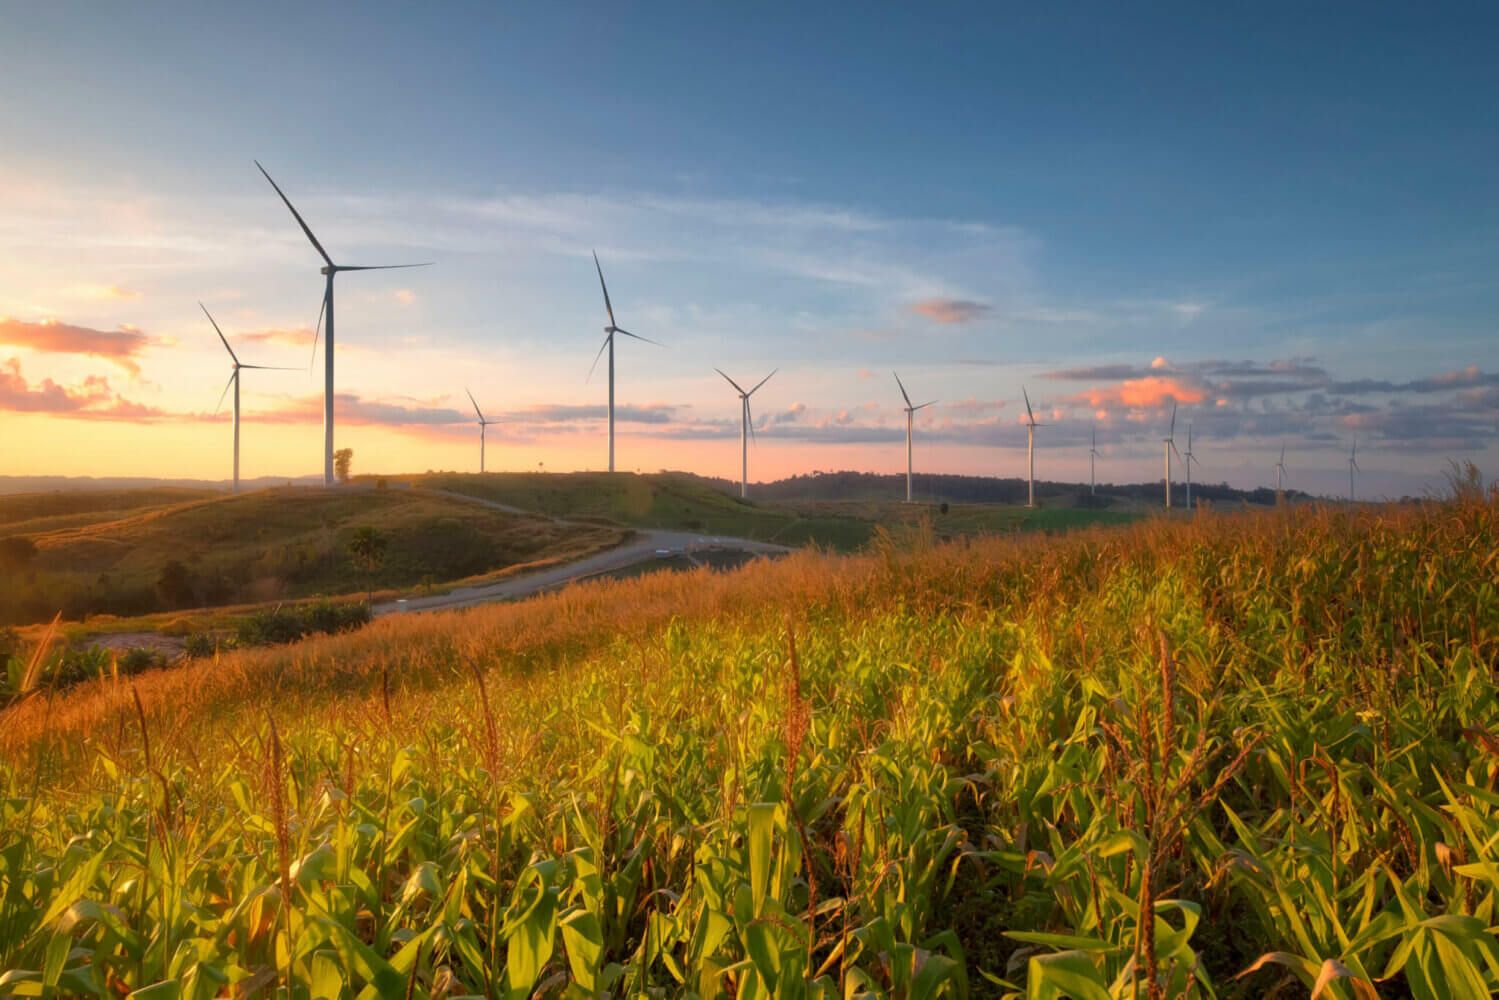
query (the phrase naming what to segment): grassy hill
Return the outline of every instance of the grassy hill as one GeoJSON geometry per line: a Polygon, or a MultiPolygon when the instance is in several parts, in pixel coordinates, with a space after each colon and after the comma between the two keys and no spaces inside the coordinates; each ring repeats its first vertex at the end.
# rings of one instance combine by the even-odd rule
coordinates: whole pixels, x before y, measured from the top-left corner
{"type": "Polygon", "coordinates": [[[0,966],[12,988],[34,994],[213,994],[238,983],[318,995],[1079,996],[1489,996],[1498,988],[1499,752],[1499,494],[1457,503],[1154,519],[1121,529],[878,547],[857,557],[803,553],[725,573],[694,572],[592,584],[517,604],[382,620],[358,632],[112,682],[107,678],[12,707],[0,729],[0,804],[10,838],[1,857],[0,966]]]}
{"type": "Polygon", "coordinates": [[[114,520],[128,513],[224,495],[217,491],[176,487],[152,487],[112,490],[90,490],[54,491],[0,495],[0,538],[16,535],[30,535],[67,528],[74,528],[114,520]]]}
{"type": "Polygon", "coordinates": [[[848,499],[787,501],[745,500],[723,491],[715,481],[686,474],[581,473],[565,474],[502,473],[481,475],[431,474],[412,479],[423,487],[474,496],[557,517],[597,519],[634,527],[678,530],[741,537],[795,546],[813,543],[839,551],[853,551],[871,542],[879,528],[908,527],[927,520],[938,537],[1031,530],[1058,531],[1090,525],[1125,523],[1138,515],[1128,512],[1062,507],[1028,510],[1022,507],[973,504],[949,506],[945,514],[938,504],[907,505],[896,500],[874,499],[858,495],[848,499]]]}
{"type": "Polygon", "coordinates": [[[36,550],[25,569],[0,578],[0,625],[48,619],[59,609],[70,619],[85,614],[140,614],[173,608],[263,601],[451,581],[535,561],[571,557],[619,542],[623,532],[603,525],[559,524],[545,518],[505,513],[461,499],[412,490],[290,488],[268,490],[111,512],[108,520],[28,535],[36,550]],[[371,576],[355,564],[348,550],[351,537],[362,527],[374,528],[388,539],[383,565],[371,576]]]}

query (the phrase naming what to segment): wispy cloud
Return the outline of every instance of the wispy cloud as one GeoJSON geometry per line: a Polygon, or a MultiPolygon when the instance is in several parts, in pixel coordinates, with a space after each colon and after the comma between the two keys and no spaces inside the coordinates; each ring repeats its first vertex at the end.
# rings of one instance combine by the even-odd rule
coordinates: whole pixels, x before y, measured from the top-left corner
{"type": "Polygon", "coordinates": [[[133,374],[138,374],[139,366],[135,359],[151,342],[150,338],[138,329],[123,327],[115,331],[104,331],[67,324],[54,320],[27,322],[7,317],[0,317],[0,343],[46,353],[73,354],[104,358],[133,374]]]}
{"type": "Polygon", "coordinates": [[[983,303],[964,299],[936,298],[927,298],[911,304],[910,311],[940,324],[949,325],[970,323],[983,317],[992,311],[992,307],[983,303]]]}

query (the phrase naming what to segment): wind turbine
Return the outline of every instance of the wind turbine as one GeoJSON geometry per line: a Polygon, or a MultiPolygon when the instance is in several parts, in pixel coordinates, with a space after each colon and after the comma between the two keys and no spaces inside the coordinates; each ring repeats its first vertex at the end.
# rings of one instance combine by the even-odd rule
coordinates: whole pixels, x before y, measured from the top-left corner
{"type": "Polygon", "coordinates": [[[1188,511],[1192,511],[1191,488],[1192,483],[1191,474],[1191,468],[1195,460],[1192,450],[1192,425],[1189,421],[1188,432],[1188,447],[1186,452],[1182,455],[1186,472],[1186,507],[1188,511]]]}
{"type": "Polygon", "coordinates": [[[593,255],[600,281],[609,321],[604,330],[606,337],[589,371],[590,377],[604,351],[608,349],[608,390],[609,472],[615,472],[615,380],[614,335],[617,333],[658,346],[664,346],[656,342],[632,333],[617,326],[601,268],[595,251],[593,255]]]}
{"type": "Polygon", "coordinates": [[[325,290],[313,347],[315,357],[318,336],[325,315],[328,336],[325,346],[324,427],[324,486],[332,486],[334,482],[334,391],[335,337],[334,280],[339,272],[379,269],[396,269],[429,266],[431,262],[414,264],[362,266],[336,265],[332,259],[284,193],[261,164],[257,160],[255,164],[283,201],[316,251],[326,263],[319,272],[326,276],[325,290]]]}
{"type": "Polygon", "coordinates": [[[1026,390],[1023,386],[1022,390],[1027,410],[1028,450],[1028,497],[1027,508],[1035,508],[1034,493],[1034,431],[1036,427],[1044,425],[1036,423],[1026,390]]]}
{"type": "Polygon", "coordinates": [[[906,503],[913,503],[913,437],[914,413],[927,407],[935,404],[937,400],[929,401],[919,405],[913,405],[909,396],[899,378],[898,373],[893,373],[905,402],[904,411],[907,417],[907,464],[906,503]]]}
{"type": "Polygon", "coordinates": [[[1090,459],[1090,495],[1096,495],[1096,487],[1095,462],[1098,455],[1096,448],[1096,423],[1092,429],[1092,434],[1089,453],[1090,459]]]}
{"type": "Polygon", "coordinates": [[[1177,411],[1177,403],[1173,400],[1173,409],[1168,436],[1163,439],[1165,446],[1165,506],[1168,511],[1171,507],[1171,456],[1174,451],[1180,455],[1174,442],[1174,428],[1177,411]]]}
{"type": "Polygon", "coordinates": [[[244,364],[240,362],[218,325],[201,301],[200,307],[214,328],[231,359],[232,371],[214,413],[221,409],[224,399],[232,386],[234,394],[233,399],[233,469],[232,492],[237,493],[239,488],[240,467],[240,374],[242,369],[270,370],[295,370],[287,368],[244,364]]]}
{"type": "Polygon", "coordinates": [[[1356,473],[1361,471],[1356,462],[1356,439],[1354,439],[1351,447],[1349,459],[1349,500],[1351,504],[1355,500],[1356,473]]]}
{"type": "Polygon", "coordinates": [[[1279,459],[1275,466],[1276,476],[1276,492],[1279,496],[1282,492],[1283,481],[1286,477],[1284,464],[1285,446],[1282,445],[1279,459]]]}
{"type": "Polygon", "coordinates": [[[480,471],[482,475],[485,471],[485,431],[487,426],[495,422],[486,419],[470,391],[466,387],[465,392],[469,397],[478,417],[478,423],[480,427],[481,449],[481,454],[480,471]]]}
{"type": "Polygon", "coordinates": [[[747,392],[720,369],[714,369],[736,390],[741,400],[741,447],[742,455],[741,478],[741,498],[747,497],[747,460],[749,439],[754,433],[750,402],[750,397],[774,375],[778,369],[774,370],[747,392]]]}

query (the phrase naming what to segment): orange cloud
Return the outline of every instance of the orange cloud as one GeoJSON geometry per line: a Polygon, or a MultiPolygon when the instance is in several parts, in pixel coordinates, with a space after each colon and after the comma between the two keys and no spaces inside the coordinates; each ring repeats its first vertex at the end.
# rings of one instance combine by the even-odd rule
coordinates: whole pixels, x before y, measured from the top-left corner
{"type": "Polygon", "coordinates": [[[143,297],[139,291],[125,288],[116,284],[108,284],[106,285],[94,285],[84,286],[81,290],[85,296],[95,299],[114,300],[137,300],[143,297]]]}
{"type": "Polygon", "coordinates": [[[12,358],[0,364],[0,411],[28,413],[43,413],[74,418],[117,420],[132,422],[151,422],[170,416],[157,409],[125,399],[114,392],[107,379],[100,376],[89,376],[78,386],[66,387],[48,379],[32,384],[24,377],[18,358],[12,358]]]}
{"type": "Polygon", "coordinates": [[[29,323],[7,317],[0,317],[0,343],[48,353],[77,354],[104,358],[137,375],[140,366],[132,359],[150,344],[150,339],[138,329],[127,327],[114,331],[102,331],[62,323],[56,320],[49,320],[39,323],[29,323]]]}
{"type": "Polygon", "coordinates": [[[410,289],[403,288],[395,291],[394,296],[399,303],[403,305],[412,305],[416,300],[416,294],[410,289]]]}
{"type": "Polygon", "coordinates": [[[1124,380],[1115,385],[1093,388],[1072,398],[1073,402],[1085,403],[1096,411],[1112,404],[1134,409],[1160,408],[1168,401],[1189,404],[1199,403],[1208,396],[1205,390],[1188,382],[1173,377],[1148,376],[1140,378],[1124,380]]]}
{"type": "Polygon", "coordinates": [[[915,302],[910,307],[912,312],[944,325],[961,324],[974,321],[991,311],[991,307],[985,304],[968,300],[937,298],[932,298],[915,302]]]}

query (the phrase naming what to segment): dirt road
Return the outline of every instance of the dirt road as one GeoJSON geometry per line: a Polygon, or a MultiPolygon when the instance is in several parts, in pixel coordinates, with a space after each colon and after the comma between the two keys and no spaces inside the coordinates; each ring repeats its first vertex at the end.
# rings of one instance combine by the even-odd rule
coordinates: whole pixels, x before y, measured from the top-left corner
{"type": "Polygon", "coordinates": [[[763,555],[777,555],[792,551],[788,547],[764,542],[683,532],[646,530],[636,532],[633,538],[619,546],[575,561],[488,584],[459,588],[444,593],[379,603],[372,610],[376,617],[397,613],[462,608],[499,601],[512,600],[563,587],[569,583],[671,556],[683,556],[692,560],[695,552],[712,549],[763,555]]]}

